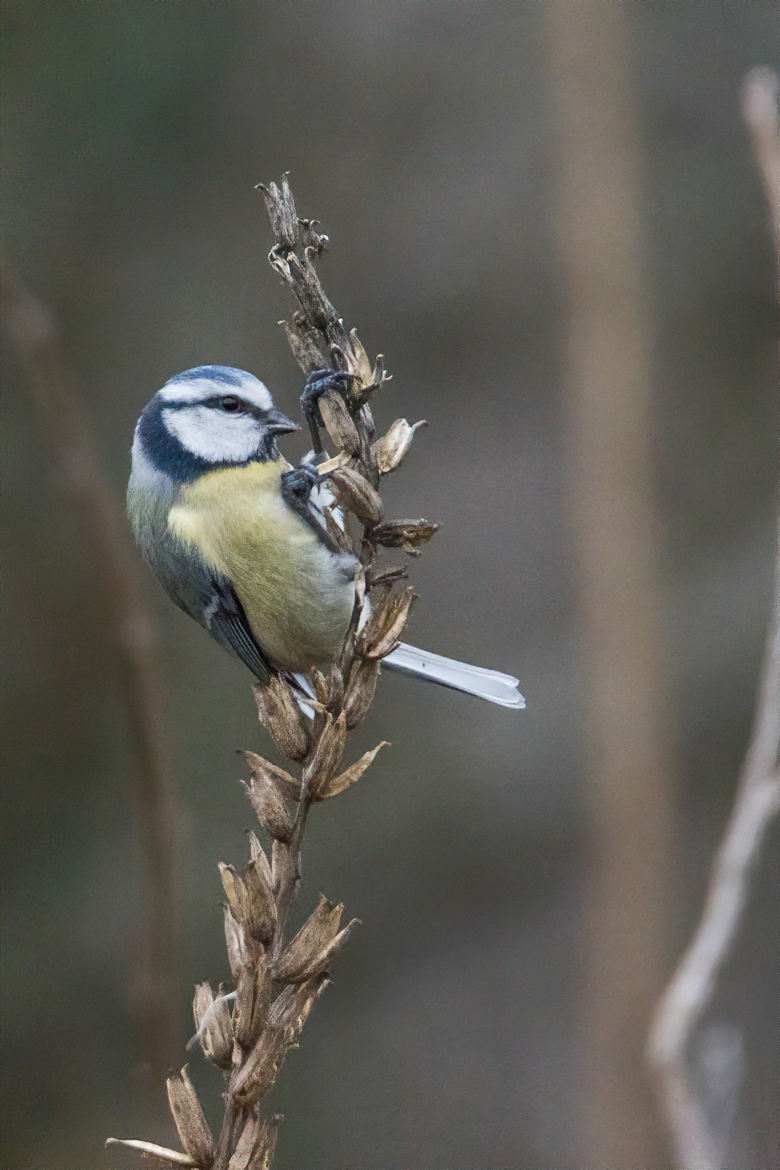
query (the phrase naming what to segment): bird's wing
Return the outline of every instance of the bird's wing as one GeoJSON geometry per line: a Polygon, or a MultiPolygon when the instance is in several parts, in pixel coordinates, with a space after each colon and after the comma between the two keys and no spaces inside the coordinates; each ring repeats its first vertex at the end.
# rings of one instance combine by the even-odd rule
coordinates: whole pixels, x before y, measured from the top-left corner
{"type": "Polygon", "coordinates": [[[242,605],[230,583],[223,578],[215,576],[210,580],[214,591],[205,613],[207,627],[217,641],[240,658],[260,682],[267,682],[274,671],[251,630],[242,605]]]}
{"type": "Polygon", "coordinates": [[[253,634],[242,605],[229,581],[224,577],[205,566],[199,559],[166,533],[155,541],[141,544],[143,554],[168,594],[177,606],[207,629],[223,647],[239,657],[260,682],[266,683],[274,672],[269,659],[253,634]]]}

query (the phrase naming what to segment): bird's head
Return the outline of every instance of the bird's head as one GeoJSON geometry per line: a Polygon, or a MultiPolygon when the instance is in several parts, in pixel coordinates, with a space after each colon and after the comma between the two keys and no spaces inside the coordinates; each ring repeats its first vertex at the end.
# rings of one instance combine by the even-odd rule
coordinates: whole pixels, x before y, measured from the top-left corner
{"type": "Polygon", "coordinates": [[[192,479],[212,469],[278,458],[276,436],[298,430],[297,425],[275,408],[267,387],[251,374],[231,367],[219,366],[200,366],[181,373],[170,379],[155,395],[142,413],[136,431],[136,445],[156,468],[177,480],[192,479]]]}

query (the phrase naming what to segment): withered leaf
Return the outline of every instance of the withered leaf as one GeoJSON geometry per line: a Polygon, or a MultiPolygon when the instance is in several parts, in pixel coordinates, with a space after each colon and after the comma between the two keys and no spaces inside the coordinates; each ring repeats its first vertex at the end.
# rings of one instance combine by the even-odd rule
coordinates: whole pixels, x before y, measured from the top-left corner
{"type": "Polygon", "coordinates": [[[330,780],[318,793],[318,799],[323,800],[331,798],[341,793],[359,780],[373,761],[382,747],[389,746],[388,741],[382,741],[372,750],[365,753],[354,763],[344,771],[330,780]]]}
{"type": "Polygon", "coordinates": [[[197,1169],[199,1165],[197,1161],[187,1154],[164,1147],[157,1144],[137,1139],[118,1139],[110,1136],[105,1142],[106,1146],[123,1146],[141,1153],[147,1161],[152,1162],[165,1170],[170,1170],[171,1166],[197,1169]]]}

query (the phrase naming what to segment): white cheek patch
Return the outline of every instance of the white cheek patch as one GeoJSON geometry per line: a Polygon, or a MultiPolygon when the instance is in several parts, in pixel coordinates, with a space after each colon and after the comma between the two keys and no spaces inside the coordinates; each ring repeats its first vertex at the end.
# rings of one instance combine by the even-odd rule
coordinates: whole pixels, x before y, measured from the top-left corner
{"type": "Polygon", "coordinates": [[[184,408],[163,410],[162,419],[166,428],[189,453],[210,462],[242,462],[248,459],[257,451],[262,435],[262,428],[255,419],[248,415],[221,413],[204,405],[184,408]]]}
{"type": "Polygon", "coordinates": [[[195,403],[219,396],[234,394],[242,398],[251,405],[263,410],[271,409],[273,405],[272,397],[266,386],[251,374],[240,371],[240,381],[228,383],[210,379],[206,377],[179,381],[175,380],[165,385],[159,392],[160,397],[166,403],[190,402],[195,403]]]}

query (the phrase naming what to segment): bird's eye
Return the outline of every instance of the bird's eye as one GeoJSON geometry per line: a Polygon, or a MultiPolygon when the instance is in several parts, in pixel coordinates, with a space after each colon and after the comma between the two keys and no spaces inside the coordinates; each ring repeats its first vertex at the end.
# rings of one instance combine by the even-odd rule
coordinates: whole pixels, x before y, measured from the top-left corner
{"type": "Polygon", "coordinates": [[[229,413],[235,413],[241,410],[242,404],[240,399],[234,396],[223,396],[219,401],[221,409],[229,413]]]}

